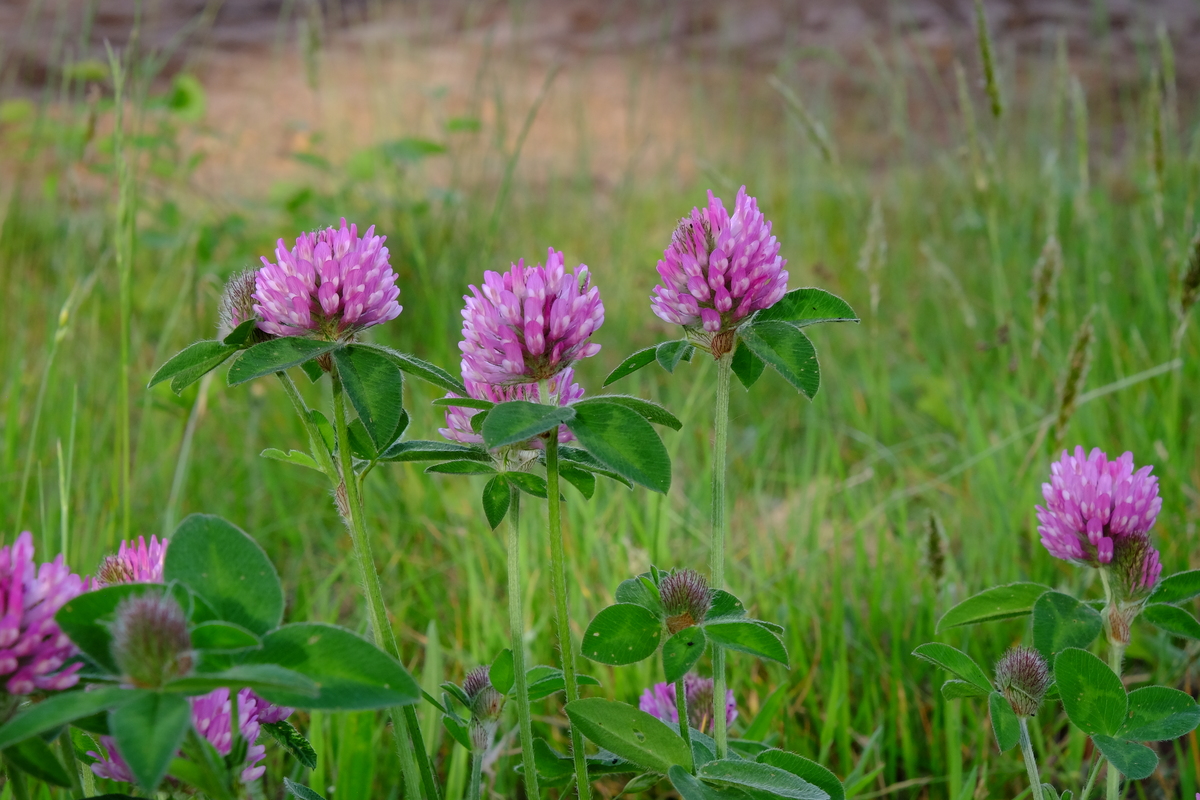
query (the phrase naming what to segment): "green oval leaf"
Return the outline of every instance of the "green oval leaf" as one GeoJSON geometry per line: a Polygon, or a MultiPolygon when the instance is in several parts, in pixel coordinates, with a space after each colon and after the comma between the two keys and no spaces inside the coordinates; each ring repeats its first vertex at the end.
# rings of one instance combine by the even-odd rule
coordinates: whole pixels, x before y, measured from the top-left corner
{"type": "Polygon", "coordinates": [[[1190,613],[1186,610],[1172,605],[1162,604],[1152,604],[1143,609],[1141,616],[1148,622],[1171,634],[1182,637],[1200,640],[1200,622],[1190,613]]]}
{"type": "Polygon", "coordinates": [[[998,745],[1001,752],[1005,752],[1013,748],[1019,743],[1020,735],[1020,724],[1019,720],[1009,703],[1000,692],[994,691],[989,696],[989,706],[992,728],[998,745]]]}
{"type": "Polygon", "coordinates": [[[574,407],[549,406],[525,401],[511,401],[496,405],[487,415],[481,430],[485,445],[489,449],[523,443],[536,436],[553,430],[575,418],[574,407]]]}
{"type": "Polygon", "coordinates": [[[513,653],[510,649],[505,648],[499,653],[490,666],[488,676],[493,688],[503,695],[507,695],[515,682],[515,677],[513,653]]]}
{"type": "Polygon", "coordinates": [[[81,719],[112,709],[133,701],[139,696],[140,691],[113,686],[99,686],[90,691],[76,690],[55,694],[45,700],[23,709],[12,719],[0,727],[0,749],[6,749],[30,737],[40,735],[81,719]]]}
{"type": "Polygon", "coordinates": [[[1150,598],[1150,603],[1162,603],[1177,604],[1191,599],[1200,595],[1200,570],[1194,570],[1174,574],[1163,579],[1159,586],[1150,598]]]}
{"type": "Polygon", "coordinates": [[[470,460],[490,462],[491,458],[481,447],[442,442],[419,440],[409,440],[393,444],[380,456],[379,461],[398,462],[405,462],[452,459],[457,460],[470,460]]]}
{"type": "Polygon", "coordinates": [[[494,475],[497,471],[492,465],[476,461],[464,460],[458,460],[429,466],[425,469],[425,473],[440,474],[483,475],[494,475]]]}
{"type": "Polygon", "coordinates": [[[746,617],[746,610],[743,603],[735,596],[727,591],[719,589],[713,592],[712,602],[709,611],[706,616],[706,622],[712,622],[726,618],[739,619],[746,617]]]}
{"type": "Polygon", "coordinates": [[[403,374],[392,361],[371,348],[355,345],[349,345],[334,352],[333,357],[346,394],[377,450],[383,450],[398,438],[403,414],[403,374]]]}
{"type": "Polygon", "coordinates": [[[669,683],[674,683],[681,678],[693,667],[703,654],[707,641],[703,628],[695,625],[679,631],[669,638],[663,646],[662,657],[665,679],[669,683]]]}
{"type": "Polygon", "coordinates": [[[752,621],[726,621],[711,623],[705,623],[704,628],[706,634],[714,643],[728,650],[733,650],[750,654],[788,666],[788,655],[783,644],[775,634],[752,621]]]}
{"type": "Polygon", "coordinates": [[[1049,589],[1042,585],[1031,583],[1015,583],[989,589],[973,596],[952,607],[938,622],[936,629],[939,633],[950,628],[1021,616],[1031,613],[1036,600],[1049,589]]]}
{"type": "Polygon", "coordinates": [[[322,471],[320,467],[310,455],[304,452],[295,450],[291,450],[285,453],[281,450],[274,448],[266,448],[260,454],[260,456],[266,458],[309,468],[318,471],[322,471]]]}
{"type": "Polygon", "coordinates": [[[286,721],[271,723],[261,723],[261,729],[266,732],[306,768],[311,770],[317,768],[317,755],[308,739],[301,734],[293,725],[286,721]]]}
{"type": "Polygon", "coordinates": [[[739,340],[731,362],[731,367],[734,374],[747,390],[758,381],[765,369],[766,363],[753,352],[744,342],[739,340]]]}
{"type": "Polygon", "coordinates": [[[235,690],[249,688],[260,694],[284,692],[309,698],[317,697],[317,685],[306,676],[277,664],[239,664],[222,671],[195,674],[172,681],[164,687],[164,691],[193,695],[205,694],[219,688],[225,687],[235,690]]]}
{"type": "Polygon", "coordinates": [[[582,654],[590,660],[611,665],[625,665],[635,663],[649,657],[657,650],[662,638],[662,624],[657,616],[640,604],[618,603],[604,609],[592,620],[584,634],[581,646],[582,654]]]}
{"type": "Polygon", "coordinates": [[[366,640],[347,630],[331,625],[316,623],[294,623],[275,629],[264,636],[262,649],[249,652],[245,663],[285,665],[315,682],[319,693],[314,699],[299,693],[278,691],[261,692],[265,699],[278,705],[327,710],[369,710],[416,703],[422,697],[418,685],[401,664],[366,640]]]}
{"type": "Polygon", "coordinates": [[[1112,766],[1128,778],[1135,780],[1142,780],[1152,775],[1158,764],[1157,754],[1150,748],[1144,745],[1103,735],[1093,735],[1092,739],[1096,746],[1112,766]]]}
{"type": "Polygon", "coordinates": [[[546,499],[548,496],[548,488],[546,480],[540,476],[529,473],[517,472],[506,473],[509,482],[520,490],[537,498],[546,499]]]}
{"type": "Polygon", "coordinates": [[[286,777],[284,779],[284,786],[287,793],[299,800],[326,800],[323,796],[309,787],[299,784],[286,777]]]}
{"type": "Polygon", "coordinates": [[[669,490],[671,481],[671,466],[669,456],[654,428],[641,415],[623,406],[605,403],[576,407],[575,417],[566,424],[592,456],[605,466],[629,480],[664,494],[669,490]]]}
{"type": "Polygon", "coordinates": [[[787,771],[826,792],[832,800],[845,800],[845,791],[841,782],[834,773],[816,762],[793,753],[775,749],[768,749],[758,754],[756,761],[787,771]]]}
{"type": "Polygon", "coordinates": [[[1102,632],[1103,624],[1100,614],[1091,606],[1063,593],[1048,590],[1035,601],[1032,614],[1034,646],[1051,664],[1056,654],[1069,647],[1087,649],[1102,632]]]}
{"type": "Polygon", "coordinates": [[[245,628],[231,623],[213,620],[202,623],[191,629],[192,644],[196,649],[228,653],[261,646],[260,638],[245,628]]]}
{"type": "Polygon", "coordinates": [[[989,677],[969,655],[951,646],[940,643],[926,643],[913,650],[914,655],[948,671],[978,688],[985,694],[990,694],[994,688],[989,677]]]}
{"type": "Polygon", "coordinates": [[[596,485],[595,476],[590,472],[564,461],[559,462],[559,475],[578,490],[585,498],[590,500],[594,494],[596,485]]]}
{"type": "Polygon", "coordinates": [[[512,497],[511,487],[503,474],[499,474],[489,480],[482,491],[482,504],[490,527],[494,529],[503,521],[508,512],[512,497]]]}
{"type": "Polygon", "coordinates": [[[702,782],[688,771],[678,766],[673,766],[669,771],[669,777],[673,786],[678,792],[682,800],[750,800],[750,796],[740,789],[732,786],[711,786],[702,782]]]}
{"type": "Polygon", "coordinates": [[[859,319],[850,305],[840,297],[821,289],[813,287],[793,289],[774,305],[759,312],[755,317],[755,322],[773,320],[788,322],[799,327],[828,322],[858,322],[859,319]]]}
{"type": "Polygon", "coordinates": [[[478,399],[470,397],[442,397],[432,401],[432,405],[475,409],[482,410],[489,410],[496,405],[494,402],[482,399],[478,399]]]}
{"type": "Polygon", "coordinates": [[[690,361],[694,352],[694,347],[684,339],[660,343],[655,349],[655,358],[668,373],[672,373],[681,361],[690,361]]]}
{"type": "MultiPolygon", "coordinates": [[[[560,462],[569,461],[572,465],[597,475],[601,475],[619,482],[629,488],[633,489],[633,483],[621,475],[607,468],[585,450],[575,447],[560,445],[559,452],[560,462]]],[[[544,453],[539,456],[540,463],[544,464],[544,453]]]]}
{"type": "Polygon", "coordinates": [[[1129,706],[1126,720],[1118,732],[1119,737],[1140,742],[1149,741],[1170,741],[1186,735],[1200,725],[1200,707],[1188,693],[1164,686],[1148,686],[1129,692],[1128,699],[1129,706]]]}
{"type": "Polygon", "coordinates": [[[1088,734],[1111,736],[1117,732],[1125,721],[1128,701],[1124,687],[1119,677],[1098,657],[1082,649],[1068,648],[1056,657],[1054,665],[1055,678],[1064,707],[1071,722],[1088,734]]]}
{"type": "Polygon", "coordinates": [[[677,765],[691,771],[692,756],[683,740],[666,724],[647,713],[627,704],[600,698],[585,698],[566,704],[566,712],[573,726],[594,743],[620,757],[649,771],[667,773],[670,768],[677,765]]]}
{"type": "Polygon", "coordinates": [[[941,692],[944,699],[949,700],[976,697],[986,697],[990,693],[971,682],[955,679],[945,681],[941,688],[941,692]]]}
{"type": "Polygon", "coordinates": [[[251,318],[242,322],[223,338],[222,342],[227,345],[236,345],[240,346],[246,344],[254,333],[257,328],[258,318],[251,318]]]}
{"type": "Polygon", "coordinates": [[[830,796],[828,792],[788,771],[768,764],[737,759],[722,759],[707,763],[698,770],[697,776],[705,781],[747,790],[768,792],[774,797],[801,800],[828,800],[830,796]]]}
{"type": "Polygon", "coordinates": [[[216,341],[201,341],[193,344],[178,353],[161,366],[152,377],[146,387],[150,388],[167,379],[172,380],[172,390],[179,395],[182,390],[225,362],[229,357],[238,351],[239,347],[216,341]]]}
{"type": "Polygon", "coordinates": [[[766,321],[750,324],[739,329],[740,338],[754,354],[777,370],[783,378],[811,400],[817,392],[820,384],[820,371],[815,348],[807,337],[795,327],[785,322],[766,321]]]}
{"type": "Polygon", "coordinates": [[[610,403],[620,405],[633,410],[651,423],[663,425],[677,431],[682,428],[682,422],[664,407],[653,402],[636,397],[624,395],[601,395],[580,400],[574,404],[574,408],[599,403],[610,403]]]}
{"type": "Polygon", "coordinates": [[[665,613],[662,608],[660,597],[657,588],[639,576],[621,582],[615,593],[615,598],[618,603],[630,603],[642,606],[650,611],[659,619],[665,619],[665,613]]]}
{"type": "Polygon", "coordinates": [[[340,343],[322,341],[298,337],[283,337],[259,343],[243,351],[230,368],[227,379],[228,386],[236,386],[253,379],[291,368],[312,360],[323,354],[331,352],[341,347],[340,343]]]}
{"type": "Polygon", "coordinates": [[[178,581],[208,602],[222,620],[240,625],[259,635],[278,626],[283,616],[284,596],[278,575],[262,548],[249,536],[234,525],[217,516],[194,514],[185,519],[174,531],[165,559],[163,576],[166,582],[178,581]]]}
{"type": "Polygon", "coordinates": [[[191,725],[191,706],[183,695],[141,691],[136,699],[109,712],[109,727],[122,756],[139,785],[148,792],[156,791],[191,725]]]}
{"type": "Polygon", "coordinates": [[[391,360],[401,371],[455,394],[465,397],[469,395],[464,385],[458,378],[442,368],[418,358],[410,354],[397,351],[387,347],[375,344],[359,344],[358,347],[370,349],[391,360]]]}
{"type": "Polygon", "coordinates": [[[638,351],[629,356],[605,378],[602,386],[606,386],[653,363],[656,359],[656,347],[650,347],[638,351]]]}

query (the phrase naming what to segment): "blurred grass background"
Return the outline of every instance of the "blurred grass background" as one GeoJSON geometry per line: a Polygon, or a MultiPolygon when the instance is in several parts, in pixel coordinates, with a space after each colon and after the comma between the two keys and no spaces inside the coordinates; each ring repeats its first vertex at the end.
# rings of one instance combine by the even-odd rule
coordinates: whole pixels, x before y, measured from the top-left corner
{"type": "MultiPolygon", "coordinates": [[[[45,557],[60,551],[84,574],[123,537],[166,533],[191,511],[221,514],[253,533],[277,563],[289,592],[289,617],[364,625],[347,541],[319,476],[258,457],[265,447],[300,447],[304,437],[273,382],[226,390],[221,373],[176,397],[164,386],[142,389],[155,367],[187,343],[213,334],[222,282],[300,231],[349,219],[387,234],[405,313],[373,336],[453,369],[464,288],[521,256],[541,261],[549,245],[590,266],[608,308],[601,353],[577,371],[590,392],[627,353],[677,334],[648,311],[655,264],[676,222],[712,188],[728,202],[743,182],[773,222],[795,286],[820,285],[850,300],[863,323],[815,330],[824,386],[810,404],[774,375],[732,397],[730,585],[760,617],[786,624],[792,670],[731,657],[742,727],[778,693],[771,730],[779,744],[863,779],[856,797],[1015,797],[1025,778],[1016,756],[997,754],[981,703],[941,700],[941,676],[909,655],[952,603],[998,582],[1033,580],[1098,597],[1091,575],[1050,558],[1038,544],[1033,511],[1048,464],[1074,339],[1090,313],[1092,358],[1062,444],[1097,446],[1155,465],[1165,503],[1155,532],[1168,572],[1200,565],[1195,546],[1200,487],[1196,424],[1200,339],[1179,303],[1195,225],[1200,147],[1185,38],[1149,13],[1119,60],[1110,21],[1089,11],[1088,30],[1049,31],[1031,44],[996,37],[1003,114],[992,114],[969,19],[944,43],[894,27],[854,46],[817,48],[787,38],[766,57],[722,40],[720,17],[706,47],[677,47],[672,11],[632,3],[642,38],[627,48],[559,53],[540,45],[538,5],[462,6],[492,21],[456,39],[439,27],[436,6],[364,7],[357,26],[340,4],[285,3],[259,51],[222,53],[132,38],[120,54],[129,71],[122,152],[130,164],[129,487],[122,480],[120,233],[111,74],[87,32],[60,11],[44,73],[30,78],[12,46],[0,79],[0,282],[6,289],[0,332],[0,531],[33,530],[45,557]],[[1061,243],[1061,267],[1036,349],[1034,269],[1050,237],[1061,243]]],[[[410,668],[429,685],[460,676],[506,646],[503,542],[479,513],[481,480],[426,476],[416,466],[387,465],[370,478],[367,503],[386,595],[410,668]]],[[[686,422],[682,433],[664,433],[676,470],[668,497],[604,485],[592,501],[568,497],[568,556],[576,572],[571,603],[579,632],[625,577],[648,568],[705,564],[713,366],[700,358],[671,375],[649,368],[612,388],[660,400],[686,422]]],[[[301,717],[322,759],[311,777],[273,751],[266,795],[279,798],[285,773],[339,797],[398,797],[395,760],[374,714],[301,717]]],[[[1196,645],[1139,627],[1128,678],[1196,690],[1196,645]]],[[[542,528],[526,514],[527,607],[533,661],[553,661],[542,528]]],[[[1190,797],[1198,789],[1200,747],[1195,734],[1159,749],[1160,771],[1130,791],[1141,797],[1190,797]]],[[[1077,788],[1084,746],[1054,703],[1039,717],[1044,779],[1077,788]]],[[[944,637],[988,664],[1027,632],[1014,621],[944,637]]],[[[590,665],[606,695],[631,702],[660,675],[654,661],[622,670],[590,665]]],[[[406,388],[413,437],[436,438],[435,392],[413,381],[406,388]]],[[[462,795],[468,763],[426,715],[452,799],[462,795]]],[[[539,733],[564,743],[558,704],[539,707],[539,733]]],[[[495,797],[518,797],[512,775],[503,768],[490,777],[495,797]]],[[[216,14],[209,3],[187,33],[202,40],[216,14]]]]}

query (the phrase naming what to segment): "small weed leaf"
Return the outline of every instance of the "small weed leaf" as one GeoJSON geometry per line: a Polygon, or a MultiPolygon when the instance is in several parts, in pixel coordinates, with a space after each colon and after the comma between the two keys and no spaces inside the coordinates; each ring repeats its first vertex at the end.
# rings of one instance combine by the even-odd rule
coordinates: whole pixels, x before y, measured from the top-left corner
{"type": "Polygon", "coordinates": [[[683,740],[667,725],[655,717],[630,705],[601,698],[586,698],[566,704],[566,712],[573,726],[594,743],[644,770],[666,773],[675,765],[690,771],[692,766],[692,756],[683,740]]]}
{"type": "Polygon", "coordinates": [[[1016,617],[1031,613],[1036,600],[1050,589],[1039,584],[1029,583],[1015,583],[989,589],[973,596],[952,607],[939,621],[936,630],[939,633],[951,628],[1016,617]]]}
{"type": "Polygon", "coordinates": [[[602,386],[606,386],[643,368],[656,360],[657,347],[650,347],[638,351],[628,357],[604,379],[602,386]]]}
{"type": "Polygon", "coordinates": [[[567,422],[567,426],[575,435],[583,447],[601,464],[629,480],[659,493],[666,493],[671,483],[671,463],[665,447],[652,425],[636,412],[623,406],[609,403],[599,403],[575,407],[573,419],[567,422]]]}
{"type": "Polygon", "coordinates": [[[274,738],[278,743],[306,768],[311,770],[317,768],[317,755],[310,742],[296,728],[286,721],[271,723],[262,723],[261,728],[274,738]]]}
{"type": "Polygon", "coordinates": [[[791,752],[775,749],[768,749],[758,754],[756,761],[787,771],[826,792],[832,800],[845,800],[845,791],[841,782],[834,773],[816,762],[791,752]]]}
{"type": "Polygon", "coordinates": [[[1159,603],[1147,606],[1143,611],[1141,616],[1148,622],[1171,634],[1182,637],[1200,640],[1200,622],[1187,610],[1171,605],[1159,603]]]}
{"type": "Polygon", "coordinates": [[[1164,579],[1150,598],[1150,603],[1162,603],[1177,604],[1191,599],[1200,595],[1200,569],[1174,574],[1164,579]]]}
{"type": "Polygon", "coordinates": [[[681,767],[675,766],[670,769],[669,776],[672,784],[683,800],[749,800],[750,796],[740,789],[732,786],[711,786],[703,782],[681,767]]]}
{"type": "Polygon", "coordinates": [[[377,450],[385,449],[398,438],[404,413],[402,405],[403,393],[403,375],[392,361],[373,349],[356,345],[350,345],[333,353],[338,375],[349,399],[377,450]]]}
{"type": "Polygon", "coordinates": [[[481,431],[486,447],[492,449],[524,442],[536,436],[556,429],[560,424],[567,423],[576,416],[573,407],[561,407],[544,405],[525,401],[511,401],[496,405],[488,414],[482,425],[481,431]]]}
{"type": "Polygon", "coordinates": [[[971,657],[956,648],[940,643],[926,643],[913,650],[914,655],[948,671],[976,687],[986,695],[991,693],[993,688],[990,678],[971,657]]]}
{"type": "Polygon", "coordinates": [[[1200,725],[1200,707],[1189,694],[1172,688],[1161,686],[1148,686],[1129,692],[1127,717],[1117,736],[1138,742],[1153,741],[1170,741],[1186,735],[1200,725]]]}
{"type": "Polygon", "coordinates": [[[707,641],[703,627],[693,626],[681,630],[669,638],[663,646],[662,657],[665,679],[669,683],[673,683],[684,676],[696,663],[703,654],[707,641]]]}
{"type": "Polygon", "coordinates": [[[237,346],[216,341],[205,341],[194,343],[178,353],[161,366],[146,385],[148,389],[165,380],[171,379],[172,390],[178,395],[182,390],[225,362],[230,357],[239,350],[237,346]]]}
{"type": "Polygon", "coordinates": [[[1082,649],[1068,648],[1055,658],[1054,673],[1064,707],[1071,722],[1089,735],[1114,736],[1125,721],[1128,702],[1125,690],[1119,677],[1098,657],[1082,649]]]}
{"type": "Polygon", "coordinates": [[[284,598],[278,574],[263,550],[252,538],[232,524],[216,516],[194,514],[185,519],[172,534],[164,565],[164,581],[178,581],[208,602],[223,620],[241,625],[259,636],[279,625],[283,616],[284,598]]]}
{"type": "Polygon", "coordinates": [[[766,321],[753,323],[739,329],[742,340],[754,354],[773,367],[795,388],[811,400],[817,392],[820,384],[820,370],[815,348],[807,336],[795,327],[785,322],[766,321]]]}
{"type": "Polygon", "coordinates": [[[499,526],[506,516],[509,510],[512,498],[511,488],[504,474],[498,474],[488,481],[482,492],[482,503],[486,517],[490,526],[494,529],[499,526]]]}
{"type": "Polygon", "coordinates": [[[1133,780],[1142,780],[1152,775],[1158,764],[1158,756],[1152,749],[1142,744],[1099,734],[1091,736],[1094,744],[1111,764],[1124,776],[1133,780]]]}
{"type": "Polygon", "coordinates": [[[592,661],[617,666],[632,664],[647,658],[656,652],[662,640],[662,623],[656,615],[642,605],[627,603],[618,603],[602,610],[591,622],[584,634],[581,649],[584,656],[592,661]]]}
{"type": "Polygon", "coordinates": [[[1052,591],[1045,593],[1035,601],[1032,614],[1034,646],[1051,664],[1057,654],[1067,648],[1087,649],[1102,632],[1103,624],[1100,613],[1090,606],[1066,594],[1052,591]]]}
{"type": "Polygon", "coordinates": [[[769,764],[742,760],[722,759],[705,764],[698,771],[698,777],[712,783],[755,791],[767,791],[774,797],[802,800],[827,800],[830,796],[828,792],[788,771],[769,764]]]}
{"type": "Polygon", "coordinates": [[[755,317],[755,321],[781,321],[790,323],[798,327],[831,322],[859,322],[859,318],[849,304],[841,298],[827,291],[813,287],[793,289],[771,307],[759,311],[755,317]]]}
{"type": "Polygon", "coordinates": [[[1006,752],[1014,747],[1019,743],[1020,733],[1020,722],[1009,703],[1000,692],[994,691],[989,695],[989,708],[992,727],[1000,752],[1006,752]]]}
{"type": "Polygon", "coordinates": [[[281,450],[274,448],[267,448],[259,455],[262,457],[283,462],[297,465],[318,471],[322,471],[314,459],[308,454],[304,452],[295,450],[291,450],[285,453],[281,450]]]}
{"type": "Polygon", "coordinates": [[[380,457],[379,461],[402,462],[453,459],[460,460],[490,461],[490,457],[482,448],[450,443],[420,440],[410,440],[392,444],[380,457]]]}
{"type": "Polygon", "coordinates": [[[673,373],[681,360],[690,362],[695,348],[685,340],[675,340],[659,344],[655,349],[655,357],[659,364],[669,373],[673,373]]]}
{"type": "Polygon", "coordinates": [[[141,692],[135,700],[109,712],[109,726],[114,740],[136,781],[146,791],[153,792],[163,779],[191,724],[191,706],[183,695],[152,692],[141,692]]]}
{"type": "Polygon", "coordinates": [[[624,395],[601,395],[578,401],[573,405],[577,409],[581,406],[599,403],[609,403],[624,406],[636,412],[649,422],[666,426],[676,431],[682,429],[682,422],[666,409],[658,404],[636,397],[624,395]]]}
{"type": "Polygon", "coordinates": [[[788,667],[788,657],[785,647],[775,634],[753,621],[745,621],[727,621],[705,623],[704,629],[708,637],[716,644],[727,650],[734,650],[777,662],[788,667]]]}
{"type": "Polygon", "coordinates": [[[51,749],[41,738],[32,737],[2,751],[4,759],[14,766],[38,780],[67,789],[71,786],[71,779],[65,768],[51,749]]]}
{"type": "Polygon", "coordinates": [[[288,794],[300,800],[325,800],[325,798],[317,792],[306,786],[297,783],[288,778],[284,778],[284,786],[288,794]]]}
{"type": "Polygon", "coordinates": [[[515,681],[514,662],[512,650],[506,648],[499,653],[490,666],[488,676],[494,689],[505,696],[510,692],[515,681]]]}
{"type": "Polygon", "coordinates": [[[731,367],[734,374],[746,389],[750,389],[760,378],[765,369],[766,362],[757,356],[740,338],[731,363],[731,367]]]}
{"type": "Polygon", "coordinates": [[[227,622],[212,620],[196,625],[190,632],[193,646],[198,649],[226,653],[230,653],[252,648],[261,647],[261,639],[246,628],[227,622]]]}
{"type": "Polygon", "coordinates": [[[343,346],[337,342],[327,342],[298,337],[284,337],[259,343],[242,352],[230,368],[227,380],[229,386],[236,386],[256,378],[279,372],[312,360],[319,356],[338,349],[343,346]]]}

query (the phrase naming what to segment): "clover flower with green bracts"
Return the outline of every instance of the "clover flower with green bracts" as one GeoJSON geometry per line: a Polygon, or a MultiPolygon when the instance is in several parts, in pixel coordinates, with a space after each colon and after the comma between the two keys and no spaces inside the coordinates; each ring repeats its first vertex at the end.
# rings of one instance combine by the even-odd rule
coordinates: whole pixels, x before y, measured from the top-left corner
{"type": "Polygon", "coordinates": [[[403,311],[397,300],[400,291],[396,284],[397,276],[390,266],[388,249],[384,245],[385,237],[375,235],[373,225],[359,238],[356,225],[348,225],[343,217],[340,228],[329,227],[316,232],[301,234],[289,250],[280,238],[275,253],[277,262],[262,258],[263,266],[256,271],[253,311],[259,316],[258,329],[275,336],[293,336],[315,334],[330,340],[346,338],[361,329],[395,319],[403,311]]]}
{"type": "Polygon", "coordinates": [[[1009,649],[996,665],[995,672],[997,686],[1018,717],[1032,717],[1036,714],[1052,682],[1048,664],[1042,655],[1035,649],[1023,646],[1018,646],[1009,649]]]}
{"type": "MultiPolygon", "coordinates": [[[[536,403],[542,403],[540,384],[535,383],[500,386],[479,383],[465,378],[464,383],[471,398],[491,401],[498,404],[515,400],[523,400],[536,403]]],[[[482,436],[474,431],[471,424],[472,418],[479,413],[479,409],[452,406],[448,406],[445,413],[446,427],[439,429],[439,433],[449,440],[464,444],[479,444],[483,442],[482,436]]],[[[567,368],[545,382],[550,395],[556,399],[559,406],[567,406],[582,398],[584,394],[583,388],[574,382],[574,369],[567,368]]],[[[559,443],[569,443],[576,438],[566,426],[560,426],[558,430],[559,443]]],[[[540,449],[544,446],[540,438],[534,438],[528,443],[529,447],[540,449]]],[[[460,397],[453,393],[447,393],[446,398],[460,397]]]]}
{"type": "Polygon", "coordinates": [[[465,380],[493,386],[535,383],[552,378],[578,360],[595,355],[601,347],[589,339],[604,322],[604,307],[597,288],[592,286],[587,266],[580,264],[573,273],[565,271],[562,253],[549,248],[546,265],[525,266],[523,258],[504,273],[486,271],[481,289],[472,284],[463,312],[462,370],[465,380]]]}
{"type": "Polygon", "coordinates": [[[91,580],[96,588],[117,584],[138,583],[163,583],[163,567],[168,540],[164,537],[161,541],[152,535],[148,543],[144,537],[139,537],[136,547],[132,541],[121,541],[117,554],[105,557],[91,580]]]}
{"type": "Polygon", "coordinates": [[[754,312],[775,305],[787,291],[788,276],[777,239],[771,235],[771,225],[758,208],[756,199],[747,195],[744,186],[738,191],[732,215],[710,190],[707,207],[693,209],[691,215],[681,220],[657,268],[663,282],[655,287],[651,305],[655,314],[665,321],[681,325],[708,339],[714,356],[719,358],[733,343],[720,335],[732,330],[754,312]]]}

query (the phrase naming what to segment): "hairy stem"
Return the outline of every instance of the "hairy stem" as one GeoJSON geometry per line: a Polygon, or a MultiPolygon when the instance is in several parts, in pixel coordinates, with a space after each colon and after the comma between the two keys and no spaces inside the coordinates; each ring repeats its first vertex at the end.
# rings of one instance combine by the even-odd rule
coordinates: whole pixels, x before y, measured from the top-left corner
{"type": "Polygon", "coordinates": [[[480,800],[481,796],[481,781],[483,754],[482,752],[473,750],[471,756],[471,771],[470,782],[467,795],[468,800],[480,800]]]}
{"type": "Polygon", "coordinates": [[[1043,794],[1039,771],[1029,735],[1027,718],[1023,716],[1019,718],[1021,748],[1031,786],[1032,800],[1043,800],[1043,794]]]}
{"type": "Polygon", "coordinates": [[[334,463],[330,452],[304,400],[295,384],[287,372],[281,371],[276,374],[304,427],[309,438],[310,449],[314,458],[324,473],[336,484],[339,480],[337,468],[334,463]]]}
{"type": "MultiPolygon", "coordinates": [[[[1111,587],[1107,569],[1100,569],[1107,602],[1104,611],[1105,627],[1109,642],[1109,665],[1113,672],[1120,678],[1122,671],[1123,657],[1126,645],[1113,631],[1112,618],[1117,611],[1117,601],[1111,587]]],[[[1119,800],[1121,775],[1110,761],[1106,776],[1107,800],[1119,800]]]]}
{"type": "Polygon", "coordinates": [[[530,703],[528,695],[524,649],[524,626],[520,562],[520,491],[514,487],[510,487],[510,509],[508,517],[508,606],[511,646],[513,656],[515,696],[517,708],[526,793],[529,798],[539,798],[540,794],[533,752],[530,703]]]}
{"type": "MultiPolygon", "coordinates": [[[[691,740],[689,719],[687,709],[687,701],[686,697],[683,677],[682,676],[674,683],[679,732],[687,747],[690,753],[692,748],[691,740]]],[[[693,774],[695,774],[695,768],[693,768],[693,774]]]]}
{"type": "MultiPolygon", "coordinates": [[[[711,533],[710,556],[711,586],[715,589],[723,589],[725,580],[726,514],[725,504],[727,447],[729,414],[729,394],[732,371],[732,351],[717,359],[717,379],[712,466],[711,533]]],[[[726,758],[728,751],[728,735],[725,709],[726,693],[725,654],[722,648],[714,644],[712,650],[714,689],[713,698],[713,729],[718,758],[726,758]]]]}
{"type": "MultiPolygon", "coordinates": [[[[336,488],[338,507],[350,533],[361,577],[368,599],[368,620],[377,645],[400,662],[398,645],[387,615],[380,582],[374,563],[353,468],[353,458],[349,445],[346,405],[341,381],[335,370],[332,374],[335,433],[342,477],[336,488]]],[[[439,797],[413,707],[409,705],[401,712],[394,708],[389,710],[401,765],[406,797],[435,800],[439,797]],[[414,754],[424,762],[420,771],[414,761],[414,754]],[[423,796],[420,783],[425,784],[423,796]]]]}
{"type": "MultiPolygon", "coordinates": [[[[568,704],[580,698],[576,677],[574,649],[570,629],[561,512],[558,464],[558,427],[548,433],[546,441],[546,458],[548,501],[548,520],[551,556],[551,582],[556,608],[556,629],[564,678],[566,699],[568,704]]],[[[570,735],[575,768],[578,797],[584,800],[591,797],[591,789],[587,774],[586,759],[582,735],[575,727],[571,726],[570,735]]]]}
{"type": "Polygon", "coordinates": [[[1106,761],[1098,751],[1095,755],[1095,759],[1087,781],[1079,800],[1087,800],[1093,789],[1101,767],[1106,761]]]}
{"type": "Polygon", "coordinates": [[[83,798],[87,796],[82,785],[81,770],[86,768],[80,765],[76,757],[75,748],[71,736],[70,727],[65,727],[60,735],[59,741],[64,763],[71,785],[71,793],[73,798],[83,798]]]}

